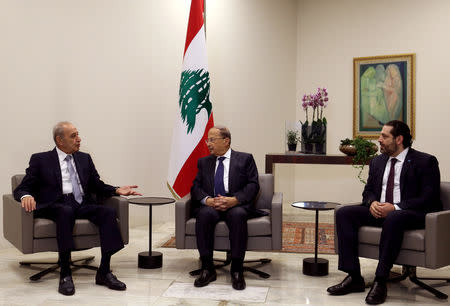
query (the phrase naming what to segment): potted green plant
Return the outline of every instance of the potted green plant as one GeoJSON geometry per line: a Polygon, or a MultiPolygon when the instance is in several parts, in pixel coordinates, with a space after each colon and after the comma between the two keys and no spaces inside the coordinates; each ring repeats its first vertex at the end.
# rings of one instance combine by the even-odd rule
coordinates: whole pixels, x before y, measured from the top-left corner
{"type": "Polygon", "coordinates": [[[288,130],[287,133],[287,143],[289,151],[296,151],[296,149],[298,141],[298,131],[294,130],[288,130]]]}
{"type": "Polygon", "coordinates": [[[339,150],[343,153],[350,156],[354,156],[356,153],[356,149],[353,143],[353,140],[352,140],[348,138],[341,140],[340,143],[339,150]]]}
{"type": "Polygon", "coordinates": [[[348,155],[353,156],[353,162],[352,166],[359,170],[357,177],[363,184],[368,183],[362,177],[362,172],[365,166],[371,159],[377,155],[378,148],[376,144],[359,136],[352,140],[348,138],[341,140],[340,151],[348,155]]]}

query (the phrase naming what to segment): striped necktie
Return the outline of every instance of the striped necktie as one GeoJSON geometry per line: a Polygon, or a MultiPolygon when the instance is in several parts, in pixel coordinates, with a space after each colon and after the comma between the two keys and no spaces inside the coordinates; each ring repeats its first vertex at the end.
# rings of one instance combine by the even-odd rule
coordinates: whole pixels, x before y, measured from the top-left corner
{"type": "Polygon", "coordinates": [[[65,159],[67,163],[68,168],[72,185],[72,192],[76,201],[80,204],[82,203],[82,199],[83,199],[82,195],[78,181],[76,172],[71,162],[72,158],[74,158],[70,155],[67,155],[65,159]]]}

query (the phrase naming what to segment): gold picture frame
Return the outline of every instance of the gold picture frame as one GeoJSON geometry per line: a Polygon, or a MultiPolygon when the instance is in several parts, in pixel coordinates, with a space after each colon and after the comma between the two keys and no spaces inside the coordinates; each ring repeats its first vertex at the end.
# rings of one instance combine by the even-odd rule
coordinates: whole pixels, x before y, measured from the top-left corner
{"type": "Polygon", "coordinates": [[[388,121],[396,119],[407,123],[410,128],[413,139],[415,135],[415,54],[386,55],[382,56],[358,57],[353,59],[354,77],[354,96],[353,119],[353,137],[361,136],[362,138],[373,139],[378,138],[383,125],[388,121]]]}

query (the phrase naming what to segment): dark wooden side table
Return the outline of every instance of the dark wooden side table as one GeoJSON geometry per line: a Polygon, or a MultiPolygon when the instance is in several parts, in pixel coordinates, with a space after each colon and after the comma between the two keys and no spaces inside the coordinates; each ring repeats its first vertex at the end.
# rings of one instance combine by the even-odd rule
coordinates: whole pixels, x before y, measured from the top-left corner
{"type": "Polygon", "coordinates": [[[292,203],[292,207],[300,208],[308,210],[316,210],[315,221],[315,254],[313,258],[305,258],[303,261],[303,274],[313,276],[323,276],[328,275],[328,268],[329,264],[328,260],[322,258],[318,258],[318,224],[319,226],[318,214],[320,210],[331,210],[341,204],[333,202],[308,201],[296,202],[292,203]]]}
{"type": "Polygon", "coordinates": [[[162,259],[163,257],[161,252],[152,251],[152,207],[161,205],[170,204],[175,202],[175,200],[171,198],[161,197],[141,197],[137,198],[129,198],[129,203],[138,205],[147,206],[149,207],[149,251],[140,252],[138,256],[138,268],[152,269],[161,268],[162,266],[162,259]]]}
{"type": "Polygon", "coordinates": [[[294,152],[296,153],[272,153],[266,154],[265,159],[265,173],[274,173],[274,165],[278,163],[293,164],[323,164],[346,165],[352,165],[353,161],[353,157],[344,155],[325,155],[305,154],[294,152]]]}

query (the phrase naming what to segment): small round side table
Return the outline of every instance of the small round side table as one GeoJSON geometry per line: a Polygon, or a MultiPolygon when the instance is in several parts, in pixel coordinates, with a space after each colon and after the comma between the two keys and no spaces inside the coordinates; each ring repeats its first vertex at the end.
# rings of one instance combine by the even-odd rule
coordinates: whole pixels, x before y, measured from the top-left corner
{"type": "Polygon", "coordinates": [[[161,197],[141,197],[137,198],[132,198],[128,199],[129,203],[138,205],[147,206],[149,207],[149,251],[140,252],[138,256],[138,268],[152,269],[161,268],[163,255],[161,252],[152,251],[152,207],[161,205],[170,204],[175,202],[175,200],[171,198],[161,197]]]}
{"type": "Polygon", "coordinates": [[[313,276],[323,276],[328,275],[328,268],[329,264],[327,259],[319,258],[318,257],[318,214],[320,210],[331,210],[341,204],[333,202],[308,201],[296,202],[292,203],[292,207],[300,208],[308,210],[316,210],[315,221],[315,254],[313,258],[305,258],[303,261],[303,274],[313,276]]]}

